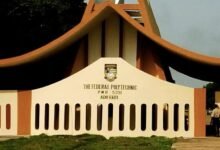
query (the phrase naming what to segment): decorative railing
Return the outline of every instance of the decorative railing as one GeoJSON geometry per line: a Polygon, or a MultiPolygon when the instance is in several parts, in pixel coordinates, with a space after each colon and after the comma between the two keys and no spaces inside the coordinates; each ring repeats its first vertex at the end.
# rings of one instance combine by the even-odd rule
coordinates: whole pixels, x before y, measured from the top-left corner
{"type": "Polygon", "coordinates": [[[89,101],[78,102],[76,101],[71,102],[62,100],[62,102],[53,103],[46,103],[42,102],[34,103],[32,109],[33,109],[32,122],[32,134],[38,134],[45,133],[50,135],[57,134],[80,134],[85,133],[96,134],[100,134],[106,137],[115,136],[152,136],[152,135],[173,137],[180,136],[190,137],[193,136],[194,126],[194,113],[193,108],[195,107],[186,103],[182,104],[177,101],[175,102],[164,103],[164,102],[159,103],[155,103],[135,100],[131,103],[132,102],[96,102],[96,103],[89,101]]]}

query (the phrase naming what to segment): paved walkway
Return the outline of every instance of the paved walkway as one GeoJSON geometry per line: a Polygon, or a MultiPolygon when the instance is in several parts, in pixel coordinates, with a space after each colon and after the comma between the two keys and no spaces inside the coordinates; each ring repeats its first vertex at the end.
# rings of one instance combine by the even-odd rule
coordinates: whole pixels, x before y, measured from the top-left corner
{"type": "Polygon", "coordinates": [[[9,140],[12,139],[16,139],[24,137],[30,137],[28,136],[0,136],[0,142],[3,141],[9,140]]]}
{"type": "Polygon", "coordinates": [[[220,150],[220,137],[206,137],[204,138],[196,138],[182,139],[178,139],[177,142],[172,145],[172,150],[220,150]]]}

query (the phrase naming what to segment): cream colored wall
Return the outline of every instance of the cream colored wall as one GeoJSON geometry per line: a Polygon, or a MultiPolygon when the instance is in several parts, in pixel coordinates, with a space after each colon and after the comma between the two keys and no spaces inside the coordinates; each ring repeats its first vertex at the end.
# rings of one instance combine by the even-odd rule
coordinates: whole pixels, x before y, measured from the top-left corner
{"type": "Polygon", "coordinates": [[[100,25],[102,24],[98,25],[89,32],[88,37],[88,64],[90,64],[99,59],[100,58],[101,58],[102,41],[102,25],[100,25]]]}
{"type": "Polygon", "coordinates": [[[0,134],[1,136],[8,135],[17,135],[17,91],[0,91],[0,111],[1,109],[0,116],[0,124],[1,122],[0,129],[0,134]],[[6,105],[9,104],[11,108],[11,117],[10,121],[11,126],[10,129],[6,129],[6,105]]]}
{"type": "Polygon", "coordinates": [[[119,57],[119,47],[120,35],[119,37],[120,31],[120,23],[119,16],[115,14],[113,14],[106,20],[105,25],[105,57],[119,57]]]}
{"type": "Polygon", "coordinates": [[[90,64],[102,57],[101,55],[102,51],[102,44],[106,45],[105,46],[104,49],[105,57],[119,57],[120,42],[122,42],[122,58],[127,61],[130,65],[136,66],[137,52],[137,30],[125,21],[121,22],[122,23],[122,27],[120,32],[120,20],[119,18],[116,14],[112,14],[106,21],[105,24],[105,34],[105,38],[102,37],[102,25],[100,24],[95,27],[89,32],[88,37],[88,64],[90,64]],[[123,39],[120,39],[120,33],[122,34],[123,39]],[[105,39],[105,41],[101,40],[105,39]]]}
{"type": "MultiPolygon", "coordinates": [[[[194,137],[194,90],[195,89],[172,84],[158,79],[138,70],[119,58],[101,58],[96,62],[77,73],[61,81],[46,87],[38,89],[32,91],[32,100],[33,104],[32,107],[31,134],[39,134],[43,133],[52,134],[79,134],[84,133],[97,134],[101,134],[106,137],[115,136],[149,136],[156,135],[160,136],[177,137],[181,136],[188,137],[194,137]],[[118,99],[111,100],[109,99],[101,99],[97,89],[84,89],[84,84],[105,84],[110,86],[113,85],[137,85],[137,90],[121,90],[122,94],[118,95],[118,99]],[[34,129],[34,106],[38,103],[43,107],[47,102],[50,106],[50,126],[48,131],[43,128],[43,122],[40,123],[41,125],[39,130],[34,129]],[[120,104],[124,104],[125,108],[125,115],[124,130],[120,131],[118,128],[118,117],[113,117],[113,131],[108,131],[107,128],[107,108],[109,103],[113,103],[114,109],[113,116],[117,116],[119,112],[118,108],[120,104]],[[117,80],[110,82],[104,78],[104,64],[117,64],[117,80]],[[59,130],[53,130],[53,110],[56,103],[60,104],[61,108],[60,121],[61,121],[59,130]],[[141,104],[147,104],[147,128],[144,132],[140,130],[140,108],[141,104]],[[131,104],[136,104],[136,127],[134,131],[129,129],[129,108],[131,104]],[[74,127],[74,118],[75,114],[74,107],[78,102],[81,106],[81,127],[79,131],[76,131],[74,127]],[[64,106],[67,102],[70,106],[70,130],[64,130],[62,123],[64,119],[63,114],[64,110],[64,106]],[[92,106],[91,130],[87,131],[85,128],[85,108],[86,104],[91,104],[92,106]],[[164,104],[168,104],[170,108],[169,113],[169,125],[168,130],[165,131],[162,126],[162,121],[163,113],[162,109],[164,104]],[[173,105],[178,103],[180,108],[179,115],[179,131],[173,131],[173,105]],[[152,119],[152,104],[158,104],[158,128],[155,132],[151,129],[152,119]],[[103,129],[99,132],[96,127],[97,119],[97,104],[103,104],[103,129]],[[184,130],[184,105],[189,103],[190,107],[189,130],[187,131],[184,130]]],[[[43,110],[40,112],[41,116],[41,121],[43,121],[44,115],[43,110]]],[[[108,91],[111,95],[113,91],[119,91],[110,89],[108,91]]]]}
{"type": "Polygon", "coordinates": [[[137,30],[132,27],[131,25],[124,21],[123,24],[123,47],[122,58],[125,60],[130,64],[134,66],[136,66],[137,50],[137,30]]]}

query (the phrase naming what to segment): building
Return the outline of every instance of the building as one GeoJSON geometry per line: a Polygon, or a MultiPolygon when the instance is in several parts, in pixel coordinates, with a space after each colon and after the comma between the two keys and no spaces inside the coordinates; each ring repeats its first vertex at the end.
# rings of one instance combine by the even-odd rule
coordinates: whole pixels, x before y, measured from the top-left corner
{"type": "Polygon", "coordinates": [[[150,4],[149,0],[139,0],[137,4],[123,4],[123,1],[100,1],[90,0],[80,23],[62,36],[47,44],[26,54],[6,59],[0,59],[0,79],[2,91],[0,91],[0,110],[1,116],[0,135],[34,135],[43,133],[50,134],[79,134],[84,133],[101,134],[107,137],[114,136],[149,136],[156,135],[172,137],[178,136],[189,137],[198,137],[205,136],[205,119],[206,115],[205,104],[205,89],[197,89],[175,85],[169,70],[169,66],[190,76],[205,80],[218,81],[220,63],[220,59],[202,55],[195,53],[172,44],[161,38],[150,4]]]}

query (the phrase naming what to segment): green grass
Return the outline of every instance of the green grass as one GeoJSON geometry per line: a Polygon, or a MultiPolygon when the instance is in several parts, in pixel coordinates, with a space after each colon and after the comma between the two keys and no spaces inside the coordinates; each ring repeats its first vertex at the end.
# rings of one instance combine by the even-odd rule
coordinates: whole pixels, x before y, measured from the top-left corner
{"type": "Polygon", "coordinates": [[[163,137],[158,137],[154,136],[149,138],[143,137],[132,138],[124,137],[115,137],[108,139],[108,140],[101,136],[84,134],[85,135],[72,136],[68,135],[64,135],[48,136],[46,135],[32,136],[28,138],[23,138],[7,140],[7,141],[0,142],[0,150],[74,150],[110,150],[142,150],[140,149],[147,150],[167,150],[171,149],[171,145],[176,140],[163,137]]]}

